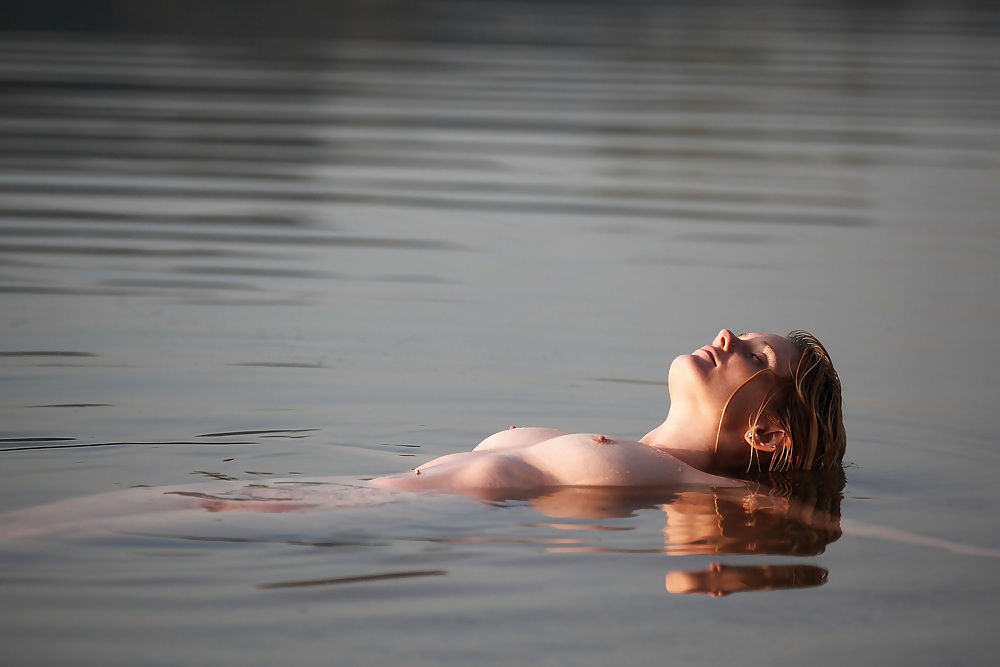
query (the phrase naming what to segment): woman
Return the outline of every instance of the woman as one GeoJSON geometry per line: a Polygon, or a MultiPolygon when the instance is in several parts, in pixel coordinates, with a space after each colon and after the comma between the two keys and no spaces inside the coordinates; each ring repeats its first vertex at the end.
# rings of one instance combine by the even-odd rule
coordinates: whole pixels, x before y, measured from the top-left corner
{"type": "Polygon", "coordinates": [[[470,452],[446,455],[406,473],[371,480],[376,486],[412,490],[525,490],[556,486],[656,486],[689,483],[729,486],[743,483],[730,478],[731,471],[756,469],[776,470],[839,468],[846,445],[841,406],[841,383],[826,350],[813,335],[795,330],[786,337],[761,333],[736,334],[723,328],[711,345],[674,359],[669,372],[670,409],[665,421],[638,441],[614,439],[598,434],[574,434],[547,428],[515,428],[490,436],[470,452]]]}
{"type": "MultiPolygon", "coordinates": [[[[841,416],[841,386],[825,348],[813,336],[797,330],[787,337],[756,333],[737,335],[724,328],[711,345],[674,359],[669,374],[671,406],[666,420],[637,442],[593,434],[574,434],[547,428],[513,428],[486,438],[472,451],[443,456],[406,473],[368,480],[370,486],[413,491],[447,491],[496,500],[519,498],[530,500],[544,513],[555,516],[592,516],[629,515],[637,498],[644,504],[644,491],[686,483],[717,487],[712,493],[737,492],[741,509],[746,501],[744,491],[762,480],[772,496],[789,475],[768,473],[799,469],[828,469],[840,480],[835,495],[844,487],[840,464],[846,443],[841,416]],[[756,480],[758,470],[768,479],[756,480]]],[[[132,489],[93,496],[85,502],[75,499],[0,515],[0,538],[24,537],[63,530],[118,528],[161,519],[172,521],[185,511],[218,513],[238,510],[269,513],[356,506],[393,500],[377,489],[329,480],[298,479],[248,483],[132,489]]],[[[674,509],[681,514],[695,505],[689,497],[674,509]]],[[[720,499],[710,493],[713,527],[720,499]]],[[[673,524],[690,526],[692,522],[675,520],[673,524]]],[[[708,543],[700,532],[696,542],[708,543]]],[[[725,552],[721,545],[713,553],[725,552]]]]}

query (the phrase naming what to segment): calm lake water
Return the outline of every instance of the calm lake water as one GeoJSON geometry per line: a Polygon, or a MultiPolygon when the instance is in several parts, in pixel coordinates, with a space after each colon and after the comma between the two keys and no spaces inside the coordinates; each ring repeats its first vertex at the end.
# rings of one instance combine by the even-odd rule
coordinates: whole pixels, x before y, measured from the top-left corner
{"type": "Polygon", "coordinates": [[[420,665],[714,665],[725,664],[983,665],[995,662],[1000,529],[996,403],[1000,211],[1000,14],[971,4],[944,9],[906,1],[881,9],[771,4],[753,11],[714,5],[425,2],[352,14],[351,4],[272,29],[249,9],[229,34],[211,20],[159,22],[156,13],[114,17],[115,32],[6,32],[0,48],[0,511],[137,487],[330,476],[344,482],[407,469],[517,423],[638,437],[661,421],[667,406],[665,378],[670,359],[709,342],[723,325],[741,331],[812,330],[827,344],[844,380],[850,460],[838,525],[804,545],[794,520],[756,528],[744,499],[697,489],[665,490],[659,497],[571,499],[576,515],[558,498],[485,503],[460,498],[388,499],[334,484],[305,487],[332,507],[321,512],[216,513],[107,531],[89,530],[0,542],[0,638],[5,664],[420,665]],[[709,572],[714,563],[745,580],[775,571],[794,585],[715,598],[670,592],[669,577],[709,572]]]}

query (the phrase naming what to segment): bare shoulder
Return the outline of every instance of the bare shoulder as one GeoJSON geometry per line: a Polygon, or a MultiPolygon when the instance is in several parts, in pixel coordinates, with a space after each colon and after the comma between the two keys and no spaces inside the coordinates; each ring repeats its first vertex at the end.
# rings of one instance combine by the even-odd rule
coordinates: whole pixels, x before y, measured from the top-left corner
{"type": "Polygon", "coordinates": [[[510,429],[493,434],[482,441],[472,451],[491,451],[519,449],[533,446],[546,441],[560,436],[569,435],[568,432],[556,429],[537,427],[511,427],[510,429]]]}

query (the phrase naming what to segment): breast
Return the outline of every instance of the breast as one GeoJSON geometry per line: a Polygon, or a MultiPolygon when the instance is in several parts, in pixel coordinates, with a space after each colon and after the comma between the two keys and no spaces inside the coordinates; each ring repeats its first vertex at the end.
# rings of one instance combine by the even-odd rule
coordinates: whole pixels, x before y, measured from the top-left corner
{"type": "Polygon", "coordinates": [[[656,484],[662,477],[665,467],[676,460],[642,443],[610,437],[599,434],[567,434],[549,439],[525,451],[525,459],[561,485],[598,486],[635,486],[656,484]]]}
{"type": "Polygon", "coordinates": [[[556,429],[536,427],[512,427],[510,429],[496,433],[485,439],[476,446],[473,451],[519,449],[536,445],[547,440],[569,434],[565,431],[556,429]]]}

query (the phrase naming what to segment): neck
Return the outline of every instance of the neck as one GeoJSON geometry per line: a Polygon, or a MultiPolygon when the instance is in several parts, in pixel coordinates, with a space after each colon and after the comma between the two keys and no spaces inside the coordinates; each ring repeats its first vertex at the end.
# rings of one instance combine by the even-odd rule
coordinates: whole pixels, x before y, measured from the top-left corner
{"type": "Polygon", "coordinates": [[[711,468],[714,462],[717,434],[716,429],[704,429],[704,420],[689,420],[677,417],[677,411],[671,411],[664,422],[639,440],[640,442],[667,452],[684,462],[701,470],[711,468]]]}

